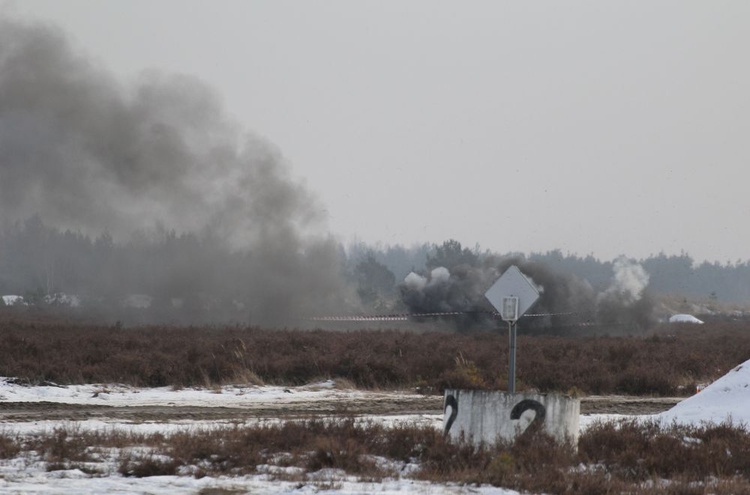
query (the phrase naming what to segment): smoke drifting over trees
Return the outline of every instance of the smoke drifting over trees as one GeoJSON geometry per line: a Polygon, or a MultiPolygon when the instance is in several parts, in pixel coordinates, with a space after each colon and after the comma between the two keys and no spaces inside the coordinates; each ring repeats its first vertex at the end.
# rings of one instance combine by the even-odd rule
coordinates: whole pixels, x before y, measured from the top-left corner
{"type": "MultiPolygon", "coordinates": [[[[484,293],[507,268],[514,263],[540,290],[540,298],[532,309],[533,313],[546,315],[524,320],[523,325],[528,328],[571,326],[585,324],[626,325],[643,329],[651,325],[653,304],[649,296],[644,291],[650,278],[640,265],[623,257],[615,260],[613,277],[605,290],[599,292],[588,282],[574,275],[554,272],[541,263],[518,256],[499,257],[492,255],[480,257],[454,241],[449,241],[436,248],[436,255],[428,258],[426,267],[434,267],[425,275],[410,273],[400,286],[403,301],[414,313],[455,312],[468,313],[475,323],[486,323],[488,312],[495,311],[485,298],[484,293]]],[[[465,317],[460,324],[464,326],[472,322],[465,317]]]]}
{"type": "Polygon", "coordinates": [[[257,324],[300,324],[299,316],[384,312],[465,312],[453,321],[459,329],[475,328],[491,309],[483,293],[513,263],[544,290],[532,312],[550,315],[522,321],[528,327],[574,326],[585,322],[646,328],[650,322],[652,302],[643,288],[744,302],[750,300],[750,263],[694,266],[691,258],[660,255],[635,264],[623,258],[612,262],[561,255],[501,256],[464,248],[456,241],[410,248],[361,246],[345,250],[325,232],[324,209],[304,186],[293,179],[279,149],[231,121],[214,91],[193,77],[155,72],[143,73],[133,84],[121,82],[70,44],[61,30],[49,26],[0,17],[0,294],[21,294],[33,300],[64,291],[118,316],[124,300],[150,302],[153,316],[173,322],[232,321],[257,324]]]}
{"type": "MultiPolygon", "coordinates": [[[[273,146],[230,121],[222,107],[218,95],[192,77],[151,72],[142,75],[133,86],[122,83],[74,49],[60,30],[46,25],[25,23],[9,18],[0,18],[0,215],[6,225],[37,215],[53,228],[89,235],[110,234],[115,243],[142,241],[157,232],[196,236],[186,273],[223,273],[223,285],[239,287],[249,311],[267,321],[280,321],[292,311],[331,310],[325,305],[343,295],[336,244],[320,234],[324,222],[317,201],[302,185],[292,180],[282,157],[273,146]],[[222,249],[243,254],[241,273],[228,273],[199,251],[211,243],[218,243],[222,249]]],[[[156,285],[176,286],[190,278],[174,272],[156,285]]],[[[49,269],[55,260],[48,257],[49,269]]]]}
{"type": "Polygon", "coordinates": [[[299,231],[320,221],[314,200],[304,188],[291,181],[279,153],[271,145],[237,127],[227,118],[215,93],[195,78],[151,72],[141,76],[132,88],[124,86],[71,48],[62,33],[50,27],[22,24],[5,19],[0,26],[0,132],[3,174],[0,201],[5,217],[24,218],[37,214],[55,226],[98,232],[107,229],[117,240],[141,229],[161,223],[182,232],[209,231],[239,247],[271,237],[296,239],[299,231]]]}

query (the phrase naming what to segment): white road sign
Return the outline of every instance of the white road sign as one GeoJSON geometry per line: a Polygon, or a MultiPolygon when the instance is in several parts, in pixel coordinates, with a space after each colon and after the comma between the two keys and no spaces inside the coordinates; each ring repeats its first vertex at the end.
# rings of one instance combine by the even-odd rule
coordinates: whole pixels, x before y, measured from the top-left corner
{"type": "Polygon", "coordinates": [[[518,267],[512,264],[504,273],[486,292],[485,296],[505,321],[515,321],[528,311],[528,309],[539,299],[539,292],[530,280],[522,273],[518,267]],[[517,310],[506,312],[505,308],[509,305],[508,298],[517,298],[517,310]]]}

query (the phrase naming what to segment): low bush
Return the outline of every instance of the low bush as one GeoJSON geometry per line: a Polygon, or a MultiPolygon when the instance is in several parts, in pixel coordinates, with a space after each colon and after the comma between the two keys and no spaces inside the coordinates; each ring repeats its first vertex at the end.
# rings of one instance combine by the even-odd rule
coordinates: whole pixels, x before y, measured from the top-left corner
{"type": "Polygon", "coordinates": [[[592,426],[581,438],[579,444],[581,458],[587,463],[607,466],[608,472],[620,478],[640,482],[658,478],[675,479],[675,478],[702,481],[711,477],[727,478],[736,477],[750,479],[750,434],[745,428],[728,424],[697,426],[671,425],[665,429],[656,423],[641,423],[634,420],[615,424],[607,423],[592,426]]]}
{"type": "Polygon", "coordinates": [[[10,435],[6,433],[0,433],[0,459],[10,459],[16,457],[21,450],[20,440],[14,435],[10,435]]]}

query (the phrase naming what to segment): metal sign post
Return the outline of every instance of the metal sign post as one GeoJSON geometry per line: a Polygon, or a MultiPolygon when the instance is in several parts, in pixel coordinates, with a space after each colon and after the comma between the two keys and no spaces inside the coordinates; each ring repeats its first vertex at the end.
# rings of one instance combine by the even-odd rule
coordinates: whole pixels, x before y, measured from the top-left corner
{"type": "Polygon", "coordinates": [[[516,324],[509,322],[510,344],[509,373],[509,383],[508,387],[510,395],[515,393],[516,371],[516,339],[517,333],[516,324]]]}
{"type": "Polygon", "coordinates": [[[516,321],[539,299],[539,293],[537,289],[521,272],[516,266],[512,264],[484,295],[500,314],[501,318],[509,324],[509,382],[508,389],[510,394],[515,394],[516,342],[516,321]]]}
{"type": "Polygon", "coordinates": [[[503,320],[508,322],[509,334],[509,379],[508,390],[510,394],[515,393],[516,345],[516,322],[518,318],[518,297],[512,295],[503,298],[503,302],[501,316],[503,320]]]}

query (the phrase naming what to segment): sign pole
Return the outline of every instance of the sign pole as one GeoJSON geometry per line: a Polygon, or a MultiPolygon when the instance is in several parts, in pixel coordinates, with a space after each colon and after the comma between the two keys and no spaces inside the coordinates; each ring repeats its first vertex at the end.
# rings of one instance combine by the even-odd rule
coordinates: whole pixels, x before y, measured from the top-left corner
{"type": "Polygon", "coordinates": [[[502,319],[508,322],[509,328],[509,383],[508,387],[510,395],[515,393],[516,357],[516,343],[517,321],[539,298],[539,290],[521,272],[516,266],[512,265],[505,272],[485,293],[485,297],[499,313],[502,319]]]}
{"type": "Polygon", "coordinates": [[[509,365],[509,379],[508,390],[511,395],[515,393],[516,349],[516,326],[513,321],[509,321],[509,346],[510,350],[509,365]]]}

